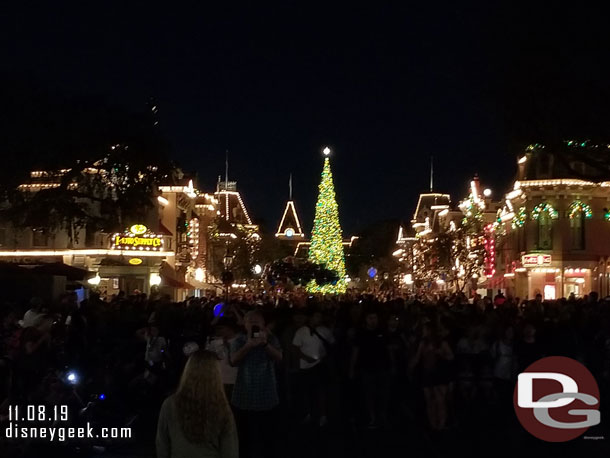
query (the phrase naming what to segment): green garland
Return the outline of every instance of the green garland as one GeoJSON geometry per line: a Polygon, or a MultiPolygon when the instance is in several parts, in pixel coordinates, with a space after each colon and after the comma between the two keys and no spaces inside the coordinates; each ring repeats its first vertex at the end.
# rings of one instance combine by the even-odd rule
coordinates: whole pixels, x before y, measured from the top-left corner
{"type": "Polygon", "coordinates": [[[512,227],[513,229],[520,228],[524,226],[527,218],[526,208],[524,207],[520,207],[518,211],[516,216],[513,218],[512,223],[512,227]]]}
{"type": "Polygon", "coordinates": [[[545,202],[540,204],[536,205],[532,211],[531,216],[533,220],[539,220],[540,213],[544,212],[548,212],[552,220],[558,219],[558,211],[550,204],[545,202]]]}
{"type": "Polygon", "coordinates": [[[586,219],[591,219],[593,215],[591,207],[587,204],[586,204],[579,200],[572,202],[569,208],[569,218],[572,219],[577,216],[578,213],[583,212],[586,219]]]}

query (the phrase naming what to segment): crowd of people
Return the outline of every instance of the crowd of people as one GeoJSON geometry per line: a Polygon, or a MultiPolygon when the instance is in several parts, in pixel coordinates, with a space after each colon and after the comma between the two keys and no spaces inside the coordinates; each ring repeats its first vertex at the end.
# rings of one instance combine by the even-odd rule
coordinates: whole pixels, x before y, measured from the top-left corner
{"type": "MultiPolygon", "coordinates": [[[[432,297],[386,292],[382,295],[349,293],[338,297],[308,296],[304,291],[273,295],[246,292],[227,299],[211,295],[176,303],[165,297],[121,294],[105,302],[94,294],[80,303],[70,293],[54,304],[33,297],[27,304],[2,304],[0,311],[0,428],[7,420],[8,405],[68,404],[78,413],[93,398],[101,407],[104,421],[136,427],[135,439],[155,436],[158,457],[182,456],[261,457],[282,456],[275,446],[281,429],[325,430],[349,425],[358,430],[400,429],[406,417],[422,423],[430,437],[438,438],[465,423],[484,406],[500,426],[512,416],[512,397],[517,374],[542,356],[564,355],[582,362],[599,382],[603,404],[610,387],[610,299],[600,300],[594,291],[586,297],[544,301],[540,295],[531,301],[502,296],[466,298],[464,294],[432,297]]],[[[42,445],[24,441],[0,445],[0,450],[16,446],[22,454],[42,445]]]]}

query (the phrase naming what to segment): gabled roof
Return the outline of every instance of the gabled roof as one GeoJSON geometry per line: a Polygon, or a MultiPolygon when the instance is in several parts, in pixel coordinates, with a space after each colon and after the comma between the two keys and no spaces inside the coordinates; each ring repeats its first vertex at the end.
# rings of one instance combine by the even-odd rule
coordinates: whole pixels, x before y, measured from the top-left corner
{"type": "Polygon", "coordinates": [[[283,215],[277,230],[276,237],[284,237],[289,238],[296,237],[303,238],[304,236],[294,204],[293,200],[289,200],[286,205],[283,215]]]}
{"type": "Polygon", "coordinates": [[[419,195],[419,199],[412,222],[424,222],[426,217],[429,217],[435,214],[435,210],[441,210],[439,209],[449,208],[451,202],[449,194],[435,193],[424,193],[419,195]]]}
{"type": "Polygon", "coordinates": [[[247,224],[251,225],[252,223],[239,192],[235,191],[229,191],[221,190],[216,193],[216,197],[218,200],[218,206],[221,216],[227,221],[231,223],[247,224]]]}

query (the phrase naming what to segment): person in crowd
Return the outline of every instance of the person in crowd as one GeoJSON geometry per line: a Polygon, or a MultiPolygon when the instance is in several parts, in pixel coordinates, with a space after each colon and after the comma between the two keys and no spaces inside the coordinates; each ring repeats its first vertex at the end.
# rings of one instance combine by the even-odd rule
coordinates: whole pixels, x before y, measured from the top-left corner
{"type": "Polygon", "coordinates": [[[404,408],[407,397],[405,392],[408,381],[407,376],[408,358],[407,354],[409,344],[407,336],[404,331],[399,316],[394,313],[388,317],[387,324],[387,331],[388,347],[392,356],[391,359],[394,363],[396,369],[392,375],[390,383],[390,414],[393,416],[399,416],[401,412],[404,408]]]}
{"type": "Polygon", "coordinates": [[[236,325],[231,319],[221,319],[216,323],[215,334],[212,338],[208,339],[206,346],[206,350],[212,351],[218,356],[222,381],[228,399],[231,399],[233,389],[237,376],[238,368],[232,365],[230,359],[230,350],[231,346],[237,337],[236,329],[236,325]]]}
{"type": "Polygon", "coordinates": [[[307,324],[308,316],[305,307],[300,307],[290,311],[285,318],[286,323],[279,335],[280,345],[284,349],[281,368],[282,383],[278,384],[284,389],[282,394],[286,402],[288,408],[295,412],[301,405],[300,394],[298,390],[300,370],[300,357],[298,349],[291,344],[297,331],[307,324]]]}
{"type": "Polygon", "coordinates": [[[458,374],[459,388],[462,399],[467,403],[472,402],[479,393],[480,388],[485,355],[489,347],[481,335],[481,327],[477,325],[473,325],[468,328],[465,336],[460,339],[457,344],[456,355],[458,366],[458,374]]]}
{"type": "Polygon", "coordinates": [[[34,327],[38,325],[40,320],[44,318],[48,311],[45,309],[43,300],[38,297],[33,297],[30,301],[30,308],[26,311],[20,324],[24,328],[30,327],[34,327]]]}
{"type": "Polygon", "coordinates": [[[495,308],[500,307],[506,302],[506,298],[502,292],[503,291],[498,291],[498,292],[494,298],[493,304],[495,308]]]}
{"type": "Polygon", "coordinates": [[[318,311],[312,311],[309,315],[308,323],[297,330],[292,342],[298,354],[300,362],[300,372],[299,376],[301,389],[299,390],[303,403],[304,422],[309,422],[315,413],[320,427],[327,425],[327,401],[329,377],[329,369],[326,359],[331,347],[335,341],[330,329],[322,325],[322,314],[318,311]]]}
{"type": "Polygon", "coordinates": [[[354,379],[358,371],[360,378],[361,386],[369,417],[368,428],[374,429],[387,424],[387,413],[390,379],[391,374],[395,371],[395,365],[392,359],[393,355],[390,350],[386,334],[380,327],[378,312],[371,309],[364,314],[364,326],[357,334],[352,352],[349,373],[350,378],[354,379]]]}
{"type": "Polygon", "coordinates": [[[87,351],[87,321],[80,309],[74,309],[66,319],[66,335],[65,346],[67,358],[67,363],[71,366],[79,365],[83,362],[81,360],[83,356],[87,351]]]}
{"type": "MultiPolygon", "coordinates": [[[[122,294],[106,301],[93,294],[76,309],[65,302],[42,301],[7,302],[0,299],[0,315],[4,317],[0,331],[0,355],[8,370],[0,373],[7,381],[0,393],[0,422],[8,421],[8,406],[17,403],[59,405],[74,401],[74,393],[105,394],[106,401],[97,400],[99,410],[134,419],[140,430],[153,432],[162,403],[178,386],[189,356],[205,345],[208,335],[213,335],[209,348],[214,350],[214,362],[205,369],[209,376],[212,366],[220,366],[220,384],[224,384],[241,438],[241,456],[292,456],[294,450],[281,447],[302,447],[302,454],[316,456],[328,450],[316,438],[334,438],[338,431],[351,431],[364,438],[377,436],[359,429],[381,425],[389,413],[409,416],[408,425],[430,424],[435,436],[447,425],[460,426],[459,441],[496,434],[512,434],[512,398],[516,374],[544,355],[565,355],[583,362],[598,382],[603,411],[610,387],[610,298],[594,295],[553,300],[520,300],[507,295],[502,305],[494,307],[491,298],[461,294],[408,294],[385,290],[370,295],[352,292],[336,297],[312,296],[299,289],[288,293],[274,290],[231,294],[228,301],[213,294],[174,303],[165,295],[122,294]],[[472,364],[477,396],[476,403],[471,393],[452,389],[456,363],[480,361],[472,364]],[[325,363],[333,373],[324,384],[306,383],[304,389],[283,374],[294,370],[297,379],[325,363]],[[326,410],[333,427],[321,431],[301,425],[304,415],[309,412],[318,425],[326,410]],[[24,317],[23,311],[46,312],[50,315],[27,315],[37,325],[16,328],[14,317],[24,317]],[[75,387],[62,380],[68,369],[77,371],[80,381],[75,387]],[[398,375],[405,369],[404,354],[413,369],[404,384],[398,375]],[[479,389],[486,376],[489,365],[491,397],[479,389]],[[214,316],[214,306],[225,301],[224,316],[214,316]],[[327,391],[326,402],[318,403],[317,388],[327,391]],[[310,310],[322,310],[326,329],[310,310]],[[164,383],[150,385],[159,368],[164,383]],[[138,389],[128,382],[140,375],[138,389]],[[65,321],[67,309],[72,311],[71,321],[65,321]],[[329,329],[327,344],[315,333],[326,336],[329,329]],[[506,423],[493,421],[502,415],[506,423]],[[150,380],[143,377],[145,367],[150,380]]],[[[177,418],[166,429],[166,453],[183,453],[172,446],[171,427],[181,424],[177,418]]],[[[210,456],[221,454],[206,440],[194,443],[208,448],[210,456]]],[[[112,424],[104,418],[99,424],[112,424]]]]}
{"type": "Polygon", "coordinates": [[[130,387],[138,397],[143,396],[152,391],[162,391],[167,380],[169,358],[168,343],[166,338],[160,335],[160,326],[157,321],[147,322],[146,327],[137,330],[136,335],[139,339],[144,341],[146,344],[144,355],[144,368],[130,383],[130,387]]]}
{"type": "Polygon", "coordinates": [[[527,367],[545,355],[545,352],[543,347],[536,335],[536,328],[533,323],[527,322],[523,328],[521,339],[515,344],[515,353],[517,361],[517,372],[519,373],[524,372],[527,367]]]}
{"type": "Polygon", "coordinates": [[[161,406],[157,427],[156,440],[157,458],[238,458],[238,438],[234,419],[226,397],[221,378],[217,355],[211,352],[200,350],[190,355],[185,367],[176,393],[167,398],[161,406]]]}
{"type": "Polygon", "coordinates": [[[497,404],[500,406],[500,410],[505,416],[512,407],[511,400],[516,374],[516,357],[514,351],[514,328],[509,325],[502,327],[499,337],[492,344],[490,351],[493,361],[493,372],[495,392],[497,404]]]}
{"type": "Polygon", "coordinates": [[[446,427],[448,407],[447,400],[450,379],[447,361],[454,360],[454,355],[447,341],[440,336],[438,326],[428,321],[423,327],[422,338],[415,356],[411,364],[412,369],[421,363],[421,381],[425,397],[427,415],[429,424],[433,431],[441,431],[446,427]]]}
{"type": "Polygon", "coordinates": [[[20,329],[17,318],[17,314],[14,308],[8,306],[3,310],[1,311],[0,324],[0,358],[10,359],[12,351],[18,347],[18,344],[15,344],[15,340],[16,332],[20,329]]]}
{"type": "Polygon", "coordinates": [[[274,456],[275,452],[272,448],[272,436],[276,422],[276,408],[279,403],[275,365],[282,360],[282,350],[276,336],[270,333],[266,326],[263,314],[257,310],[251,310],[245,316],[244,322],[246,333],[239,336],[234,340],[231,346],[231,364],[238,367],[238,372],[232,395],[231,403],[236,410],[238,426],[240,433],[240,440],[243,444],[244,456],[274,456]]]}
{"type": "Polygon", "coordinates": [[[45,373],[50,361],[51,329],[53,325],[53,319],[47,315],[37,320],[37,326],[30,326],[24,329],[20,334],[19,347],[13,365],[13,381],[11,385],[13,392],[12,396],[15,400],[26,401],[35,390],[45,373]]]}

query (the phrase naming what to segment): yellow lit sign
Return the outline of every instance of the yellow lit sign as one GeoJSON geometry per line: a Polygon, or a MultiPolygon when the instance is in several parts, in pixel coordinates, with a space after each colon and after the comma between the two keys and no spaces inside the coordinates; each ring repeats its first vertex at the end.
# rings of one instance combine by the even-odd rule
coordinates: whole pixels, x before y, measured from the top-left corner
{"type": "Polygon", "coordinates": [[[130,227],[130,232],[136,235],[141,235],[147,232],[148,230],[149,229],[145,226],[141,224],[136,224],[130,227]]]}
{"type": "Polygon", "coordinates": [[[138,265],[142,264],[143,260],[139,258],[132,258],[128,260],[131,265],[138,265]]]}
{"type": "Polygon", "coordinates": [[[112,238],[111,249],[116,250],[128,250],[151,251],[158,251],[162,250],[163,240],[162,236],[151,232],[144,225],[134,225],[124,232],[122,233],[116,233],[112,238]]]}
{"type": "Polygon", "coordinates": [[[115,236],[114,245],[115,248],[133,247],[140,247],[159,248],[162,243],[162,239],[159,237],[141,237],[133,236],[135,237],[119,235],[115,236]]]}

